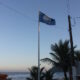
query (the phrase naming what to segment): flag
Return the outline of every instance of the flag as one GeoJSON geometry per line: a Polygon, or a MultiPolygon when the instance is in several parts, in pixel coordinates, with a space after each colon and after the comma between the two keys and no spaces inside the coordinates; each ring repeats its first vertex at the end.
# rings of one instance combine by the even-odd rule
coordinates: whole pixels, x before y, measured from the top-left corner
{"type": "Polygon", "coordinates": [[[42,22],[49,25],[55,25],[56,24],[55,19],[53,19],[44,14],[45,13],[39,12],[39,22],[42,22]]]}

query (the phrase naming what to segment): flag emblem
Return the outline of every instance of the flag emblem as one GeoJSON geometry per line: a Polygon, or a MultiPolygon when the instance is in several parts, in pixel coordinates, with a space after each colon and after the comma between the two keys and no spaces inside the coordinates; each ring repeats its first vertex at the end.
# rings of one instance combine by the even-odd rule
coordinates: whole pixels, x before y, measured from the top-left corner
{"type": "Polygon", "coordinates": [[[41,22],[45,23],[49,25],[55,25],[56,24],[55,19],[53,19],[44,14],[45,13],[39,12],[39,22],[41,22]]]}

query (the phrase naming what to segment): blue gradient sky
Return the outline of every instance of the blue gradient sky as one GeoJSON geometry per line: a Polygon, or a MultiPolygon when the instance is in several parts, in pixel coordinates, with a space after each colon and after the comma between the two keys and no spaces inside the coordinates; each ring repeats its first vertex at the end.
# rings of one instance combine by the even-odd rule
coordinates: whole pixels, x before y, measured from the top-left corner
{"type": "MultiPolygon", "coordinates": [[[[37,65],[37,47],[38,43],[37,39],[38,37],[37,33],[38,27],[38,12],[39,10],[43,12],[49,16],[55,19],[56,21],[56,25],[54,26],[50,26],[42,23],[40,24],[41,34],[40,40],[41,51],[40,49],[41,54],[41,58],[48,57],[50,57],[49,52],[51,52],[50,47],[50,45],[56,43],[54,42],[58,42],[61,38],[64,42],[65,39],[69,39],[68,26],[67,13],[66,0],[0,0],[0,70],[13,70],[24,71],[28,68],[34,65],[37,65]]],[[[80,0],[70,0],[70,12],[72,19],[72,24],[74,24],[73,22],[73,18],[76,17],[80,16],[80,0]]],[[[79,38],[80,32],[80,20],[79,18],[75,18],[76,22],[76,25],[72,28],[73,32],[73,36],[74,44],[77,45],[78,50],[80,47],[80,36],[79,38]]]]}

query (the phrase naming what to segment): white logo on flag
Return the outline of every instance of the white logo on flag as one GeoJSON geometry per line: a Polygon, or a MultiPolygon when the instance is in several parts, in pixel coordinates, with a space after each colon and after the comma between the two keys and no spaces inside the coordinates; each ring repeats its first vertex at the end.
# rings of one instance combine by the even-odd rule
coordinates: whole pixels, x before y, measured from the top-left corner
{"type": "Polygon", "coordinates": [[[48,16],[44,15],[46,16],[43,16],[43,19],[46,21],[51,21],[51,20],[48,16]]]}

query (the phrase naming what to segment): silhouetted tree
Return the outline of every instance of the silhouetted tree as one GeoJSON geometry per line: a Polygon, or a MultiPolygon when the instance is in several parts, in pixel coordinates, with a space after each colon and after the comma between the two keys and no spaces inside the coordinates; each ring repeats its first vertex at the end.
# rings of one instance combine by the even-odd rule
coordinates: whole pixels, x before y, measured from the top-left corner
{"type": "Polygon", "coordinates": [[[53,72],[50,68],[50,70],[48,70],[44,73],[45,79],[46,80],[53,80],[53,72]]]}
{"type": "Polygon", "coordinates": [[[68,80],[66,72],[68,71],[69,67],[71,67],[70,64],[71,60],[69,54],[70,56],[70,52],[69,41],[65,40],[65,42],[62,42],[61,39],[57,45],[55,42],[55,45],[51,45],[52,54],[51,52],[50,54],[52,58],[53,59],[49,58],[45,58],[40,60],[44,62],[49,62],[50,63],[54,66],[56,66],[56,68],[59,67],[63,70],[64,74],[66,80],[68,80]]]}
{"type": "MultiPolygon", "coordinates": [[[[38,67],[34,66],[30,69],[29,68],[30,73],[30,77],[27,78],[27,80],[38,80],[38,67]]],[[[40,80],[43,80],[44,76],[43,69],[44,71],[44,67],[40,69],[40,80]]]]}

